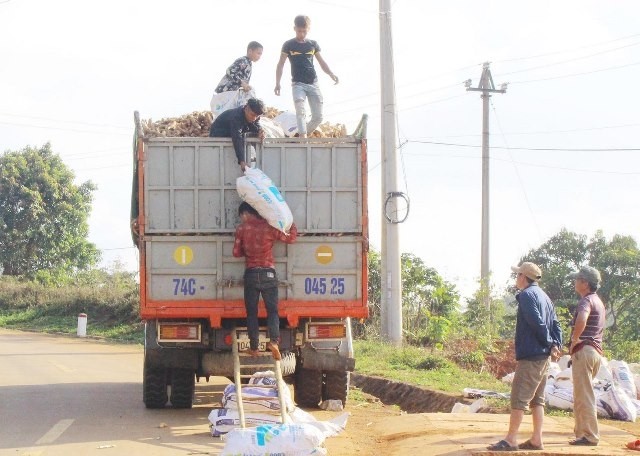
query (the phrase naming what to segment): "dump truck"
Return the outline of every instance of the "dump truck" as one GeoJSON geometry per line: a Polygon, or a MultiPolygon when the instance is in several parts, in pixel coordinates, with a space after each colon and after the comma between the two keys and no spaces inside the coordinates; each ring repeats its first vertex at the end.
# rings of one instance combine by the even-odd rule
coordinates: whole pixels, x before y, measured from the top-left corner
{"type": "MultiPolygon", "coordinates": [[[[211,376],[233,377],[234,361],[232,351],[233,331],[237,331],[239,350],[248,348],[243,282],[244,258],[233,258],[234,230],[239,223],[238,208],[241,201],[236,189],[236,179],[242,175],[231,140],[227,138],[179,137],[145,137],[139,114],[135,111],[134,162],[131,208],[131,227],[133,240],[139,251],[140,316],[145,325],[143,384],[143,401],[147,408],[162,408],[170,403],[175,408],[190,408],[193,403],[195,382],[211,376]]],[[[346,402],[349,386],[349,375],[355,367],[351,328],[351,320],[367,318],[367,262],[368,238],[366,114],[353,134],[340,138],[289,138],[247,139],[246,150],[252,166],[260,169],[272,179],[291,209],[299,234],[295,244],[275,243],[274,254],[279,284],[280,349],[282,353],[281,372],[286,381],[293,384],[295,403],[305,407],[317,407],[323,400],[336,399],[346,402]]],[[[264,350],[269,337],[264,304],[259,302],[260,349],[264,350]]]]}

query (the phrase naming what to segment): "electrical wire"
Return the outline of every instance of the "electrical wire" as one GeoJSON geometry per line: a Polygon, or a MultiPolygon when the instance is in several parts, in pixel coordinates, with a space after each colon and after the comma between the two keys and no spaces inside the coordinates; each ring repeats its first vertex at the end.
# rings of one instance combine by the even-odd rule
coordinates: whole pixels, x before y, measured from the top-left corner
{"type": "MultiPolygon", "coordinates": [[[[639,122],[634,124],[629,124],[595,127],[581,128],[562,130],[549,130],[525,132],[510,132],[504,133],[509,136],[520,135],[554,134],[561,133],[569,133],[610,129],[623,128],[636,127],[640,126],[639,122]]],[[[451,138],[474,137],[479,137],[482,135],[476,133],[472,134],[452,135],[427,136],[419,137],[419,139],[438,138],[451,138]]]]}
{"type": "MultiPolygon", "coordinates": [[[[540,164],[513,160],[514,163],[522,165],[541,168],[583,173],[611,175],[630,176],[636,176],[640,175],[640,171],[636,172],[607,171],[599,170],[564,167],[540,164]]],[[[406,155],[423,157],[425,156],[432,157],[455,158],[479,160],[482,157],[476,156],[449,154],[428,154],[422,153],[418,154],[414,153],[406,153],[406,155]]],[[[490,157],[490,161],[497,161],[511,163],[512,161],[495,157],[490,157]]]]}
{"type": "Polygon", "coordinates": [[[503,137],[503,141],[507,144],[507,148],[508,154],[512,164],[521,190],[524,196],[525,201],[530,215],[538,235],[538,244],[543,238],[542,233],[532,208],[521,176],[518,167],[517,167],[512,155],[511,150],[508,145],[506,137],[502,131],[502,128],[493,101],[490,99],[491,106],[498,126],[498,129],[503,137]]]}
{"type": "Polygon", "coordinates": [[[525,57],[514,58],[499,60],[495,61],[495,63],[500,63],[516,61],[525,60],[529,60],[537,58],[560,54],[577,51],[582,49],[586,49],[599,46],[610,43],[620,41],[631,38],[635,38],[640,36],[640,34],[631,35],[590,45],[583,46],[576,48],[561,51],[557,51],[549,53],[525,57]]]}
{"type": "MultiPolygon", "coordinates": [[[[515,150],[538,151],[559,151],[578,152],[582,151],[587,152],[609,152],[632,151],[640,151],[640,148],[544,148],[522,147],[509,147],[508,149],[515,150]]],[[[432,141],[416,140],[408,140],[408,142],[415,143],[429,144],[446,146],[478,148],[482,145],[447,143],[432,141]]],[[[506,149],[508,147],[496,146],[491,146],[492,149],[506,149]]]]}
{"type": "Polygon", "coordinates": [[[615,48],[584,56],[577,57],[557,62],[553,62],[551,63],[509,72],[505,73],[500,73],[495,77],[503,77],[509,75],[530,71],[557,65],[564,64],[593,57],[607,53],[616,51],[625,48],[639,45],[640,41],[633,43],[629,44],[615,48]]]}
{"type": "Polygon", "coordinates": [[[596,70],[586,72],[576,73],[552,77],[521,81],[510,82],[510,84],[523,84],[528,83],[545,81],[565,78],[585,75],[624,68],[640,64],[640,62],[636,62],[618,66],[608,67],[596,70]]]}

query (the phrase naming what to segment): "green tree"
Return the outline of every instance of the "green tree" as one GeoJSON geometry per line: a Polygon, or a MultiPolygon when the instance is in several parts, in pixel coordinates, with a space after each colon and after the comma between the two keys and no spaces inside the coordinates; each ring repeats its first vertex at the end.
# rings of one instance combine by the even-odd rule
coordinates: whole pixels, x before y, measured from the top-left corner
{"type": "Polygon", "coordinates": [[[5,275],[19,275],[34,276],[41,271],[60,272],[83,270],[96,264],[100,256],[95,245],[87,241],[88,231],[88,217],[91,209],[92,193],[96,188],[90,181],[75,186],[73,173],[51,149],[50,143],[40,148],[27,147],[19,151],[7,151],[0,158],[0,264],[5,275]]]}
{"type": "MultiPolygon", "coordinates": [[[[432,336],[440,343],[448,331],[450,325],[448,321],[458,312],[459,295],[454,285],[444,280],[434,268],[427,267],[422,259],[412,254],[402,253],[401,258],[403,329],[409,342],[424,343],[431,342],[432,336]],[[437,325],[429,327],[429,320],[435,317],[441,317],[437,325]]],[[[381,257],[379,252],[371,250],[368,255],[369,277],[369,299],[370,317],[367,324],[380,326],[381,267],[381,257]]],[[[360,327],[357,333],[367,332],[372,335],[372,329],[363,332],[360,327]]]]}
{"type": "MultiPolygon", "coordinates": [[[[564,321],[563,329],[567,329],[567,325],[578,298],[574,290],[573,283],[566,275],[586,264],[596,267],[602,273],[602,287],[597,291],[607,308],[608,325],[605,334],[605,344],[615,353],[624,346],[626,360],[631,361],[640,359],[640,332],[638,322],[640,318],[640,310],[637,305],[640,300],[640,251],[636,242],[631,236],[615,235],[609,242],[599,230],[591,239],[563,229],[539,247],[528,252],[520,261],[532,261],[541,267],[543,274],[540,285],[549,295],[556,305],[560,319],[564,321]]],[[[566,331],[565,340],[570,336],[566,331]]]]}

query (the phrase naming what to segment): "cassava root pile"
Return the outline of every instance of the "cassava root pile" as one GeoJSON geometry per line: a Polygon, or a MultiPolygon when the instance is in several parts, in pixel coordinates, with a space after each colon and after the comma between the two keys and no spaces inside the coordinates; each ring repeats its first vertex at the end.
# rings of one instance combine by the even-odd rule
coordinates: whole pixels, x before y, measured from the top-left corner
{"type": "MultiPolygon", "coordinates": [[[[143,136],[148,138],[159,137],[208,137],[209,131],[212,121],[212,113],[209,111],[195,112],[176,118],[166,118],[155,122],[151,119],[141,120],[143,136]]],[[[314,137],[334,138],[347,136],[345,124],[331,124],[328,122],[324,122],[309,136],[314,137]]],[[[283,112],[271,107],[267,107],[263,117],[273,119],[283,112]]]]}

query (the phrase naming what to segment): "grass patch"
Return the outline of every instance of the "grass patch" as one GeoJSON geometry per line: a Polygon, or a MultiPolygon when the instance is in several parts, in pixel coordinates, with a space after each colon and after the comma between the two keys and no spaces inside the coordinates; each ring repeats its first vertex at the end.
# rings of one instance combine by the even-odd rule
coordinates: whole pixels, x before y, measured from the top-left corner
{"type": "MultiPolygon", "coordinates": [[[[0,314],[0,327],[49,333],[71,335],[77,335],[77,316],[70,316],[48,315],[38,308],[31,308],[0,314]]],[[[106,316],[97,316],[93,320],[89,317],[87,325],[87,336],[107,339],[120,342],[144,344],[144,326],[141,322],[131,323],[114,321],[114,319],[106,316]]]]}
{"type": "Polygon", "coordinates": [[[487,373],[478,373],[461,368],[439,354],[423,348],[411,346],[397,347],[383,342],[358,340],[353,343],[356,355],[356,372],[361,374],[377,376],[421,386],[429,389],[458,394],[465,388],[473,388],[504,392],[509,392],[510,388],[487,373]]]}

